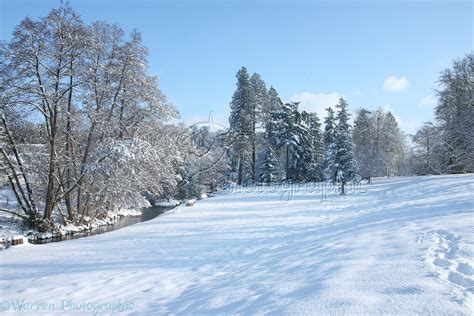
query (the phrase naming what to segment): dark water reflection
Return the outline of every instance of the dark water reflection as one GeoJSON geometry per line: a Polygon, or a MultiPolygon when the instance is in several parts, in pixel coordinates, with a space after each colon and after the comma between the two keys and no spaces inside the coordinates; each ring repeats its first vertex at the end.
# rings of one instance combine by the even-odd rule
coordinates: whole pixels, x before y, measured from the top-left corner
{"type": "Polygon", "coordinates": [[[108,232],[123,228],[131,225],[150,220],[169,210],[174,207],[153,206],[151,207],[142,209],[142,214],[138,216],[129,216],[123,217],[118,220],[116,224],[94,228],[88,231],[80,232],[69,235],[40,240],[29,240],[29,243],[34,244],[46,244],[52,242],[56,242],[81,238],[91,236],[108,232]]]}

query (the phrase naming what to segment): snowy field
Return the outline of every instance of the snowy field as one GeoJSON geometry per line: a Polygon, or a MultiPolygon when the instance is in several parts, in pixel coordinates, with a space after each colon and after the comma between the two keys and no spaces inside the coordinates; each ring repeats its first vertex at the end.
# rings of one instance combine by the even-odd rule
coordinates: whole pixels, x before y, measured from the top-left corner
{"type": "Polygon", "coordinates": [[[224,192],[213,198],[198,201],[194,207],[181,206],[164,216],[103,235],[51,244],[17,246],[0,252],[0,307],[12,314],[19,308],[34,310],[34,314],[59,314],[76,310],[78,314],[92,314],[93,309],[110,315],[110,309],[120,308],[127,314],[148,315],[171,314],[275,314],[298,315],[355,314],[472,314],[474,290],[474,213],[473,209],[474,175],[381,179],[357,192],[351,192],[346,196],[329,193],[326,201],[321,202],[321,195],[308,189],[275,191],[271,188],[257,191],[224,192]]]}

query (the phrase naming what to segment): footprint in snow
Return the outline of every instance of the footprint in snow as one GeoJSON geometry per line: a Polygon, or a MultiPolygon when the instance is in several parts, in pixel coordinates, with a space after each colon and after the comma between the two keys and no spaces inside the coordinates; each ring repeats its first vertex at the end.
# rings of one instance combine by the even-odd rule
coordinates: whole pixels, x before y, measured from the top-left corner
{"type": "Polygon", "coordinates": [[[474,287],[473,268],[470,264],[466,262],[466,258],[463,258],[459,251],[460,237],[446,230],[437,230],[429,232],[432,236],[433,244],[429,249],[428,260],[438,276],[454,286],[463,290],[463,292],[472,292],[472,288],[474,287]]]}

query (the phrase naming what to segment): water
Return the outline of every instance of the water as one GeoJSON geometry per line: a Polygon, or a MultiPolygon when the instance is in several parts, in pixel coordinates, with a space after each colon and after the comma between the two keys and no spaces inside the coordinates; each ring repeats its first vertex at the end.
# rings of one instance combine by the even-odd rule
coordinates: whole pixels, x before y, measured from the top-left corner
{"type": "Polygon", "coordinates": [[[76,239],[91,236],[108,232],[123,228],[131,225],[150,220],[169,210],[174,207],[153,206],[151,207],[142,209],[142,214],[138,216],[129,216],[123,217],[118,220],[116,224],[94,228],[88,231],[52,238],[40,240],[29,240],[29,243],[34,244],[45,244],[53,242],[76,239]]]}

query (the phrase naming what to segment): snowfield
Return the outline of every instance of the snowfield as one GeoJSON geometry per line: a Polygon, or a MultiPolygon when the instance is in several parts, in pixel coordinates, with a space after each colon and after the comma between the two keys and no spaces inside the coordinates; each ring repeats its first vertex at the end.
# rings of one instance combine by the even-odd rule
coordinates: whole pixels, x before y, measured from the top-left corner
{"type": "Polygon", "coordinates": [[[373,183],[345,196],[330,191],[323,203],[321,193],[307,187],[298,189],[274,188],[244,189],[238,192],[223,192],[214,197],[196,202],[194,207],[181,206],[153,220],[101,235],[86,238],[43,245],[16,246],[0,252],[0,307],[9,314],[18,314],[19,309],[35,310],[35,314],[91,314],[95,311],[105,315],[116,309],[126,314],[143,315],[176,314],[275,314],[298,315],[359,314],[459,314],[472,315],[474,300],[474,213],[473,209],[474,175],[442,176],[378,179],[373,183]]]}

